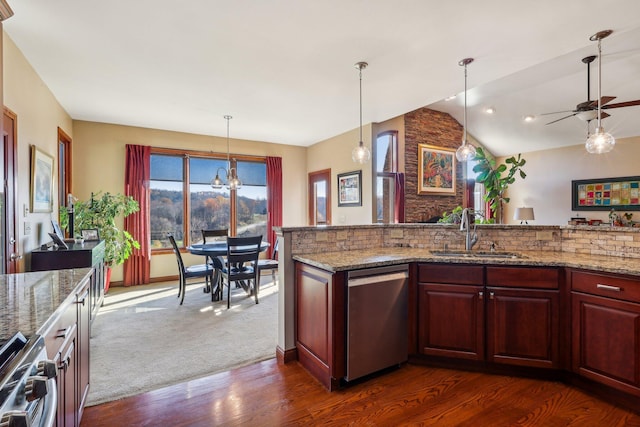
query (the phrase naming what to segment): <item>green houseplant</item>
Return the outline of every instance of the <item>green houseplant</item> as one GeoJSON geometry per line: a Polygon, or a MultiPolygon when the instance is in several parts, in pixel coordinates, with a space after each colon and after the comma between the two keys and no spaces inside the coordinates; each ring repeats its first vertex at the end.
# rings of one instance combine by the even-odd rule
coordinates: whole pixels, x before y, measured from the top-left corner
{"type": "Polygon", "coordinates": [[[484,184],[485,190],[484,200],[488,203],[496,222],[501,223],[502,210],[503,204],[509,202],[511,198],[505,197],[505,193],[509,185],[515,182],[517,172],[522,179],[526,179],[526,173],[521,169],[527,161],[519,154],[506,159],[504,164],[496,165],[495,159],[488,157],[484,150],[478,146],[474,159],[478,162],[473,168],[474,172],[479,173],[475,181],[484,184]]]}
{"type": "MultiPolygon", "coordinates": [[[[122,194],[102,193],[92,194],[91,199],[84,201],[78,200],[74,201],[74,231],[78,232],[84,229],[97,229],[101,240],[105,240],[105,264],[109,267],[122,264],[131,255],[134,248],[139,249],[140,245],[127,230],[119,229],[116,223],[116,219],[123,218],[139,210],[138,202],[131,197],[122,194]]],[[[66,230],[69,220],[66,208],[61,208],[60,223],[66,230]]]]}

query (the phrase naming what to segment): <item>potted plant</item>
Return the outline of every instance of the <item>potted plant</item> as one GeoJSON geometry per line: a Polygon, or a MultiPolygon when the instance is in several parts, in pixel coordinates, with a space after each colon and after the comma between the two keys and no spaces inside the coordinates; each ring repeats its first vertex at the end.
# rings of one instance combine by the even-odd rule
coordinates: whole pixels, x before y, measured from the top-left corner
{"type": "Polygon", "coordinates": [[[526,178],[526,174],[522,169],[526,162],[521,156],[521,154],[505,159],[505,164],[496,166],[495,159],[487,157],[485,152],[481,147],[477,147],[474,159],[478,162],[473,168],[474,172],[478,173],[476,181],[484,184],[485,190],[484,200],[489,203],[489,206],[497,223],[502,223],[502,211],[503,203],[508,203],[510,198],[504,196],[508,186],[515,181],[517,172],[523,180],[526,178]],[[506,172],[506,176],[501,175],[506,172]]]}
{"type": "MultiPolygon", "coordinates": [[[[134,248],[139,249],[140,245],[129,232],[118,228],[116,224],[116,219],[123,218],[139,210],[138,202],[131,197],[122,194],[102,193],[91,194],[91,199],[85,201],[75,200],[73,207],[74,230],[97,229],[101,240],[105,240],[105,250],[104,261],[107,268],[105,288],[107,291],[110,277],[110,268],[114,265],[121,265],[131,255],[134,248]]],[[[66,230],[69,220],[66,208],[60,208],[60,223],[66,230]]]]}

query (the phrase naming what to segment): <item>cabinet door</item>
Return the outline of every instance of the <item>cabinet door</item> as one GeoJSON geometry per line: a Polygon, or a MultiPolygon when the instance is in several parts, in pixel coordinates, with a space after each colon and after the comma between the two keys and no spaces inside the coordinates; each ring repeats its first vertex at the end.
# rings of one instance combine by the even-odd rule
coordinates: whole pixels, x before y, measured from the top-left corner
{"type": "Polygon", "coordinates": [[[573,337],[572,341],[573,359],[572,363],[574,372],[610,386],[640,397],[640,304],[572,292],[573,337]]]}
{"type": "Polygon", "coordinates": [[[419,283],[418,332],[419,353],[427,355],[450,357],[477,360],[484,360],[484,311],[483,286],[419,283]]]}
{"type": "Polygon", "coordinates": [[[58,406],[56,416],[56,423],[57,427],[77,426],[77,396],[76,381],[77,377],[76,354],[76,346],[77,332],[75,323],[60,333],[59,337],[65,339],[54,359],[58,369],[57,378],[56,378],[58,398],[58,406]]]}
{"type": "Polygon", "coordinates": [[[559,364],[559,291],[512,289],[488,287],[487,312],[487,356],[489,361],[514,365],[548,368],[557,368],[559,364]]]}
{"type": "Polygon", "coordinates": [[[77,368],[78,382],[77,396],[78,408],[78,419],[80,421],[89,390],[89,386],[90,338],[91,307],[90,288],[89,280],[77,295],[77,313],[78,317],[77,322],[77,368]]]}

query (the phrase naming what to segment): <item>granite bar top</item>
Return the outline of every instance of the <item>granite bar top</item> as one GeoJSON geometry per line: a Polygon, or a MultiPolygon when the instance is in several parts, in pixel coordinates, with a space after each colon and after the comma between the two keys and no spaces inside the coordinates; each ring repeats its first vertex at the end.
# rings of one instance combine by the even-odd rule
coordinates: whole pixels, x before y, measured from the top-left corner
{"type": "Polygon", "coordinates": [[[294,255],[293,259],[331,272],[335,272],[415,262],[430,263],[473,264],[496,265],[553,266],[577,268],[610,273],[615,273],[640,276],[640,259],[600,255],[580,254],[567,252],[547,251],[520,251],[514,252],[520,256],[516,258],[492,258],[456,256],[438,256],[433,254],[431,250],[427,249],[400,247],[386,247],[355,251],[341,251],[312,254],[294,255]]]}
{"type": "Polygon", "coordinates": [[[0,275],[0,347],[19,330],[27,339],[33,336],[46,326],[52,317],[61,307],[67,298],[72,295],[77,285],[93,272],[91,268],[34,272],[0,275]]]}

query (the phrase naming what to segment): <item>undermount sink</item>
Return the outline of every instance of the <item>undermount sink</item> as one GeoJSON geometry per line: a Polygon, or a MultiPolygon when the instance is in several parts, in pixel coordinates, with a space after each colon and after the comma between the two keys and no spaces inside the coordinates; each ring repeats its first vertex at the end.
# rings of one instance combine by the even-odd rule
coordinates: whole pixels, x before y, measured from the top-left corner
{"type": "Polygon", "coordinates": [[[460,251],[438,250],[434,250],[430,253],[435,256],[452,257],[481,258],[524,258],[524,256],[518,253],[514,252],[485,251],[460,251]]]}

